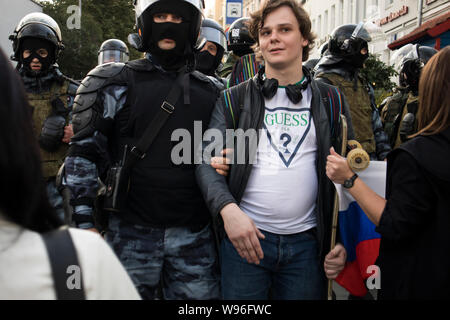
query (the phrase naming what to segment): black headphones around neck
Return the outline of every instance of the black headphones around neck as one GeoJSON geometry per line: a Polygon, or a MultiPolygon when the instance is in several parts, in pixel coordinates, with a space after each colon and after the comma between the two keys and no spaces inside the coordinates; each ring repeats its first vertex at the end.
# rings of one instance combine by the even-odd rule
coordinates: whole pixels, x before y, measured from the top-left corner
{"type": "MultiPolygon", "coordinates": [[[[311,75],[308,69],[303,67],[302,69],[306,80],[301,83],[295,84],[291,84],[285,87],[287,96],[290,101],[295,104],[297,104],[303,99],[302,91],[307,88],[311,81],[311,75]]],[[[279,85],[278,80],[273,78],[269,79],[265,76],[265,69],[261,68],[258,72],[257,80],[261,90],[262,94],[268,99],[272,98],[277,92],[279,85]]]]}

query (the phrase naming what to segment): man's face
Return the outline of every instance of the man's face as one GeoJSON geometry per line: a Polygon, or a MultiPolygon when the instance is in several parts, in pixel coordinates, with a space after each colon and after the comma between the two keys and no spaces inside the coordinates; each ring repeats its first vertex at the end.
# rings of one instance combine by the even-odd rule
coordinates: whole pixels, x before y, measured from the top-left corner
{"type": "MultiPolygon", "coordinates": [[[[153,21],[156,23],[165,23],[167,22],[172,23],[178,23],[176,24],[182,23],[182,17],[175,14],[169,13],[158,13],[153,15],[153,21]]],[[[157,42],[158,47],[163,50],[170,50],[175,48],[176,46],[176,41],[172,39],[168,38],[165,38],[157,42]]]]}
{"type": "MultiPolygon", "coordinates": [[[[40,61],[35,57],[30,63],[30,68],[31,70],[36,72],[41,71],[42,67],[42,65],[40,61]]],[[[41,49],[36,50],[36,52],[39,56],[43,58],[47,58],[48,57],[48,53],[47,49],[43,48],[39,48],[41,49]]],[[[29,49],[25,49],[22,54],[24,59],[26,59],[30,57],[33,52],[29,49]]]]}
{"type": "Polygon", "coordinates": [[[284,69],[293,65],[294,64],[301,64],[303,48],[308,45],[308,40],[304,39],[300,31],[298,22],[294,14],[290,8],[286,6],[283,6],[268,14],[264,21],[264,24],[259,33],[259,43],[262,54],[266,64],[275,69],[284,69]]]}
{"type": "Polygon", "coordinates": [[[207,51],[213,56],[216,56],[217,54],[217,46],[213,42],[207,41],[206,43],[200,51],[200,52],[207,51]]]}

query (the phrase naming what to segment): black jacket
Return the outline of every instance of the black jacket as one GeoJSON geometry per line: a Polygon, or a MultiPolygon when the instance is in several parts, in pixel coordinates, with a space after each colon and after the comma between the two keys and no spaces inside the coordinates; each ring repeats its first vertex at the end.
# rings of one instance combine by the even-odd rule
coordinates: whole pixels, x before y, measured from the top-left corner
{"type": "Polygon", "coordinates": [[[386,194],[387,202],[376,231],[381,234],[379,257],[377,263],[381,272],[381,290],[379,294],[379,299],[450,299],[450,171],[449,167],[450,149],[450,127],[443,132],[430,136],[419,136],[403,144],[388,155],[387,182],[386,194]]]}
{"type": "MultiPolygon", "coordinates": [[[[331,135],[330,123],[324,103],[321,98],[318,83],[312,80],[311,84],[312,92],[312,99],[311,103],[312,115],[316,130],[318,149],[318,155],[316,164],[318,177],[319,189],[317,200],[317,234],[322,262],[329,250],[331,238],[331,227],[333,208],[334,187],[332,183],[327,177],[325,171],[326,159],[333,141],[338,141],[339,130],[335,130],[335,137],[331,135]]],[[[246,187],[253,165],[247,164],[232,164],[228,180],[220,175],[208,164],[198,165],[196,175],[199,186],[203,193],[205,201],[213,216],[214,225],[217,239],[221,240],[225,234],[221,217],[219,213],[224,206],[230,203],[235,203],[239,205],[246,187]]],[[[254,129],[258,130],[262,128],[264,113],[264,100],[256,75],[255,77],[239,85],[240,90],[246,90],[243,93],[244,101],[236,129],[254,129]]],[[[225,129],[233,129],[233,123],[227,122],[229,110],[223,98],[231,88],[224,91],[218,100],[212,115],[209,128],[219,129],[225,137],[225,129]]],[[[246,153],[250,158],[255,156],[256,149],[251,154],[246,143],[246,153]]],[[[348,116],[348,106],[343,97],[342,106],[348,116]]],[[[350,118],[349,116],[349,138],[353,137],[350,118]]],[[[333,88],[325,84],[320,84],[333,88]]],[[[335,149],[339,150],[335,144],[335,149]]]]}

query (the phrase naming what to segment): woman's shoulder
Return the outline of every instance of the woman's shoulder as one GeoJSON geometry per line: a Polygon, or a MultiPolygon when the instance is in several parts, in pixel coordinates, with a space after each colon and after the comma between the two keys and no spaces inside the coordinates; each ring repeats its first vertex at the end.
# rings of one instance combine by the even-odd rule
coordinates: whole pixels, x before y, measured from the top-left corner
{"type": "Polygon", "coordinates": [[[404,159],[408,157],[414,159],[419,166],[433,175],[443,180],[450,181],[450,170],[448,170],[448,163],[450,156],[450,128],[449,128],[438,134],[426,136],[420,135],[403,144],[391,152],[390,157],[391,160],[400,158],[404,159]]]}

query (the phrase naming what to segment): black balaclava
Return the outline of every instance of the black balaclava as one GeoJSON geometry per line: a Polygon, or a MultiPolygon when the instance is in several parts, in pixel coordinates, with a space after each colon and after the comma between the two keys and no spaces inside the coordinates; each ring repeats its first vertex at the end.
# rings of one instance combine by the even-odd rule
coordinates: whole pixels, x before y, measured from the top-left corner
{"type": "Polygon", "coordinates": [[[361,69],[364,65],[364,63],[367,59],[369,56],[368,46],[366,41],[360,39],[356,39],[353,44],[355,53],[349,57],[346,58],[346,61],[351,65],[357,69],[361,69]],[[368,49],[366,54],[361,54],[361,50],[364,48],[368,49]]]}
{"type": "Polygon", "coordinates": [[[206,75],[213,75],[215,71],[217,63],[216,63],[217,58],[209,53],[207,50],[199,52],[196,56],[197,61],[196,68],[197,70],[205,74],[206,75]]]}
{"type": "Polygon", "coordinates": [[[20,53],[20,61],[24,68],[30,76],[34,76],[43,75],[47,73],[51,65],[54,64],[55,60],[54,54],[55,50],[55,46],[50,42],[42,39],[36,38],[25,38],[21,44],[20,53]],[[41,70],[39,71],[33,71],[30,66],[30,64],[36,57],[42,65],[41,70]],[[47,57],[43,58],[36,52],[40,49],[46,49],[48,53],[47,57]],[[26,50],[31,50],[31,55],[27,58],[23,58],[23,52],[26,50]]]}
{"type": "Polygon", "coordinates": [[[177,70],[186,63],[186,53],[190,51],[189,34],[191,28],[192,10],[188,4],[170,1],[159,1],[155,6],[155,7],[148,11],[146,19],[150,19],[151,23],[151,34],[149,38],[149,51],[161,65],[165,70],[177,70]],[[164,23],[157,23],[153,22],[153,15],[157,13],[169,13],[176,14],[182,17],[182,23],[177,23],[166,22],[164,23]],[[158,46],[158,42],[164,38],[173,39],[176,43],[175,49],[167,50],[163,50],[158,46]]]}
{"type": "Polygon", "coordinates": [[[349,62],[350,63],[356,68],[359,69],[363,67],[364,65],[364,63],[367,59],[369,55],[368,53],[364,54],[364,55],[359,52],[354,56],[353,57],[349,62]]]}

